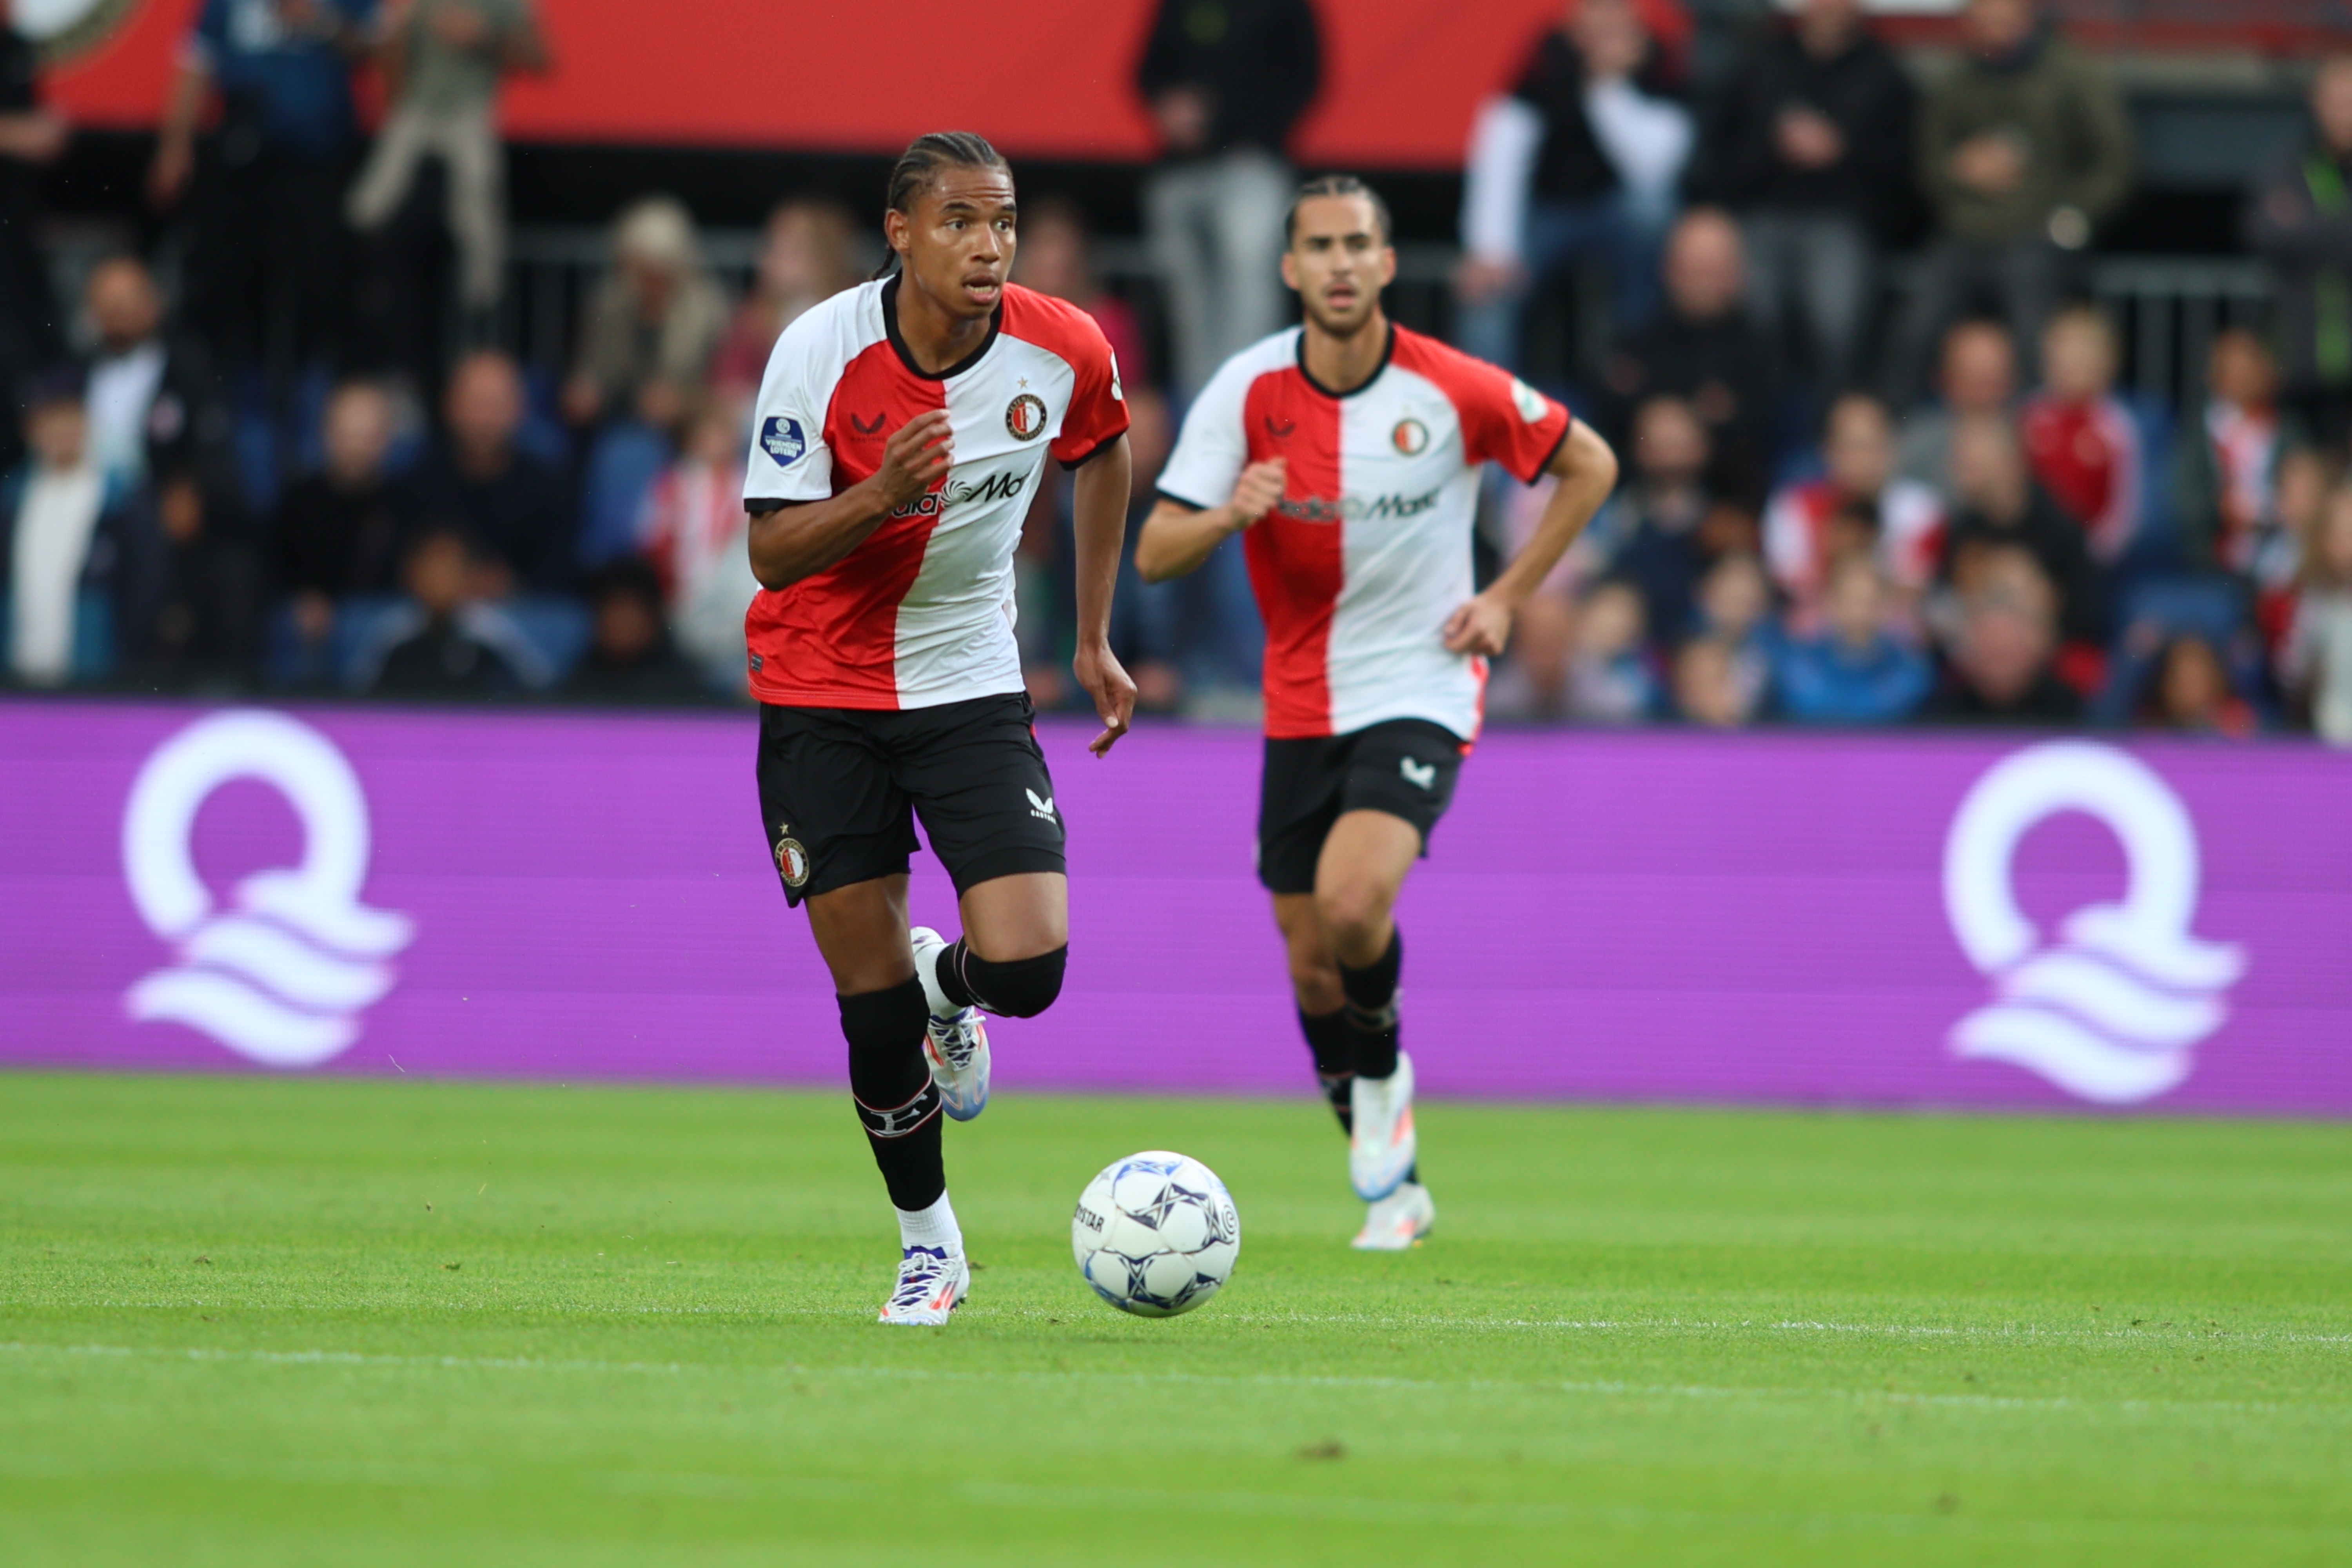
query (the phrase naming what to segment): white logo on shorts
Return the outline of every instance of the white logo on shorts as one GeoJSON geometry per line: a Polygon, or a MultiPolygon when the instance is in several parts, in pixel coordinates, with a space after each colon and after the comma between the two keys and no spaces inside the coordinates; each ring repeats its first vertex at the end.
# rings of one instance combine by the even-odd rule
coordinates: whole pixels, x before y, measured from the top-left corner
{"type": "Polygon", "coordinates": [[[1945,849],[1944,881],[1947,913],[1964,953],[1993,984],[1996,999],[1958,1022],[1948,1038],[1957,1056],[2013,1062],[2091,1101],[2123,1104],[2147,1100],[2182,1083],[2193,1068],[2192,1048],[2218,1029],[2228,1015],[2223,994],[2245,972],[2245,953],[2235,944],[2206,942],[2189,934],[2198,900],[2200,858],[2193,824],[2180,799],[2158,775],[2127,752],[2095,742],[2065,741],[2032,746],[1995,764],[1970,790],[1950,826],[1945,849]],[[2081,810],[2105,824],[2122,843],[2129,870],[2124,900],[2086,906],[2063,920],[2055,941],[2047,941],[2017,906],[2011,876],[2015,849],[2030,829],[2051,816],[2081,810]]]}
{"type": "Polygon", "coordinates": [[[1024,789],[1030,805],[1033,816],[1059,825],[1053,797],[1042,797],[1033,789],[1024,789]]]}
{"type": "Polygon", "coordinates": [[[342,753],[320,732],[284,714],[247,710],[219,713],[182,730],[151,756],[133,784],[123,826],[122,859],[132,900],[152,931],[174,948],[174,962],[133,984],[123,999],[131,1019],[182,1022],[247,1058],[275,1067],[313,1067],[341,1053],[359,1037],[359,1015],[390,991],[396,974],[386,960],[414,941],[414,923],[402,914],[369,908],[360,901],[371,849],[367,806],[358,778],[342,753]],[[218,910],[191,860],[191,834],[202,803],[224,784],[254,778],[283,795],[302,825],[304,847],[299,867],[256,871],[236,885],[232,910],[218,910]]]}
{"type": "Polygon", "coordinates": [[[1400,758],[1400,773],[1404,779],[1424,791],[1433,790],[1436,776],[1434,763],[1416,761],[1409,757],[1400,758]]]}

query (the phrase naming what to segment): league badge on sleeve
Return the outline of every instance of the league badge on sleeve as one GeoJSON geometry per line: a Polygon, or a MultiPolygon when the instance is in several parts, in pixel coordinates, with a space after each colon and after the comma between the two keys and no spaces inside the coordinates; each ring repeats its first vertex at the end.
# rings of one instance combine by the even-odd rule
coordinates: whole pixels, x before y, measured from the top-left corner
{"type": "Polygon", "coordinates": [[[1529,424],[1540,424],[1549,412],[1549,405],[1543,396],[1523,380],[1514,376],[1511,383],[1511,395],[1515,408],[1524,421],[1529,424]]]}
{"type": "Polygon", "coordinates": [[[801,459],[806,449],[806,442],[802,426],[796,419],[782,416],[771,416],[763,421],[760,434],[760,446],[781,468],[788,468],[801,459]]]}

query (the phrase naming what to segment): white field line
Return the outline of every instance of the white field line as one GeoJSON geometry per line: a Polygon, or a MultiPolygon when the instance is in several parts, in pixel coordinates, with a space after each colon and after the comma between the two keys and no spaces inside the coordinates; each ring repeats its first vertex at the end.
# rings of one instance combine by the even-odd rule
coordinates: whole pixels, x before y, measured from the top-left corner
{"type": "Polygon", "coordinates": [[[835,1377],[964,1382],[1096,1383],[1494,1393],[1689,1400],[1824,1401],[1992,1411],[2012,1410],[2291,1414],[2352,1413],[2352,1405],[2223,1400],[2085,1399],[2077,1397],[1911,1393],[1891,1390],[1646,1384],[1612,1380],[1554,1380],[1432,1379],[1373,1375],[1079,1371],[1017,1369],[975,1370],[775,1363],[720,1363],[439,1355],[402,1355],[325,1350],[271,1351],[0,1342],[0,1356],[151,1359],[252,1364],[604,1375],[835,1377]]]}

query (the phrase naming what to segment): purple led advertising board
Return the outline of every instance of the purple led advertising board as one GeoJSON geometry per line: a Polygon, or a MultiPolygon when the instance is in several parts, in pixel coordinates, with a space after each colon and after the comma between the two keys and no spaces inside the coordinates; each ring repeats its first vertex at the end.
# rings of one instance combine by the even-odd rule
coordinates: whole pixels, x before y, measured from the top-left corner
{"type": "MultiPolygon", "coordinates": [[[[2309,747],[1988,736],[1499,732],[1482,742],[1404,900],[1406,1033],[1425,1087],[1441,1095],[2352,1113],[2352,757],[2309,747]]],[[[0,704],[0,1060],[24,1065],[838,1083],[844,1065],[834,1000],[802,915],[785,908],[752,788],[752,717],[236,708],[28,700],[0,704]]],[[[1250,871],[1259,742],[1242,731],[1149,726],[1099,761],[1083,752],[1090,728],[1050,726],[1045,735],[1071,839],[1074,935],[1068,988],[1049,1016],[997,1026],[997,1074],[1007,1086],[1305,1093],[1312,1084],[1266,903],[1250,871]]],[[[945,879],[918,858],[916,918],[954,929],[945,879]]]]}

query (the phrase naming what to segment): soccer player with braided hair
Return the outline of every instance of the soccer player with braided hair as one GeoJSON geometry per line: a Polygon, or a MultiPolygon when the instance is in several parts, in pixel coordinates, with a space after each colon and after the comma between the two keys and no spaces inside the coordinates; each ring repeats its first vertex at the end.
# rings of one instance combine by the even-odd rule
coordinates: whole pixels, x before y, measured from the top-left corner
{"type": "Polygon", "coordinates": [[[1076,675],[1105,726],[1090,748],[1102,756],[1129,727],[1136,689],[1108,647],[1108,621],[1129,495],[1128,416],[1113,353],[1089,315],[1008,281],[1018,234],[1012,171],[987,141],[965,132],[919,136],[892,170],[884,228],[891,256],[881,275],[807,311],[782,333],[759,392],[745,490],[751,567],[761,586],[746,616],[751,687],[761,706],[757,773],[764,837],[790,903],[803,906],[837,992],[854,1100],[900,1225],[899,1278],[879,1313],[886,1324],[942,1324],[970,1288],[962,1239],[945,1186],[940,1116],[976,1117],[988,1099],[990,1048],[982,1014],[1030,1017],[1052,1005],[1062,984],[1068,937],[1064,826],[1034,729],[1013,635],[1013,552],[1047,456],[1076,470],[1076,675]],[[957,890],[962,932],[954,942],[908,921],[907,890],[916,816],[957,890]]]}

